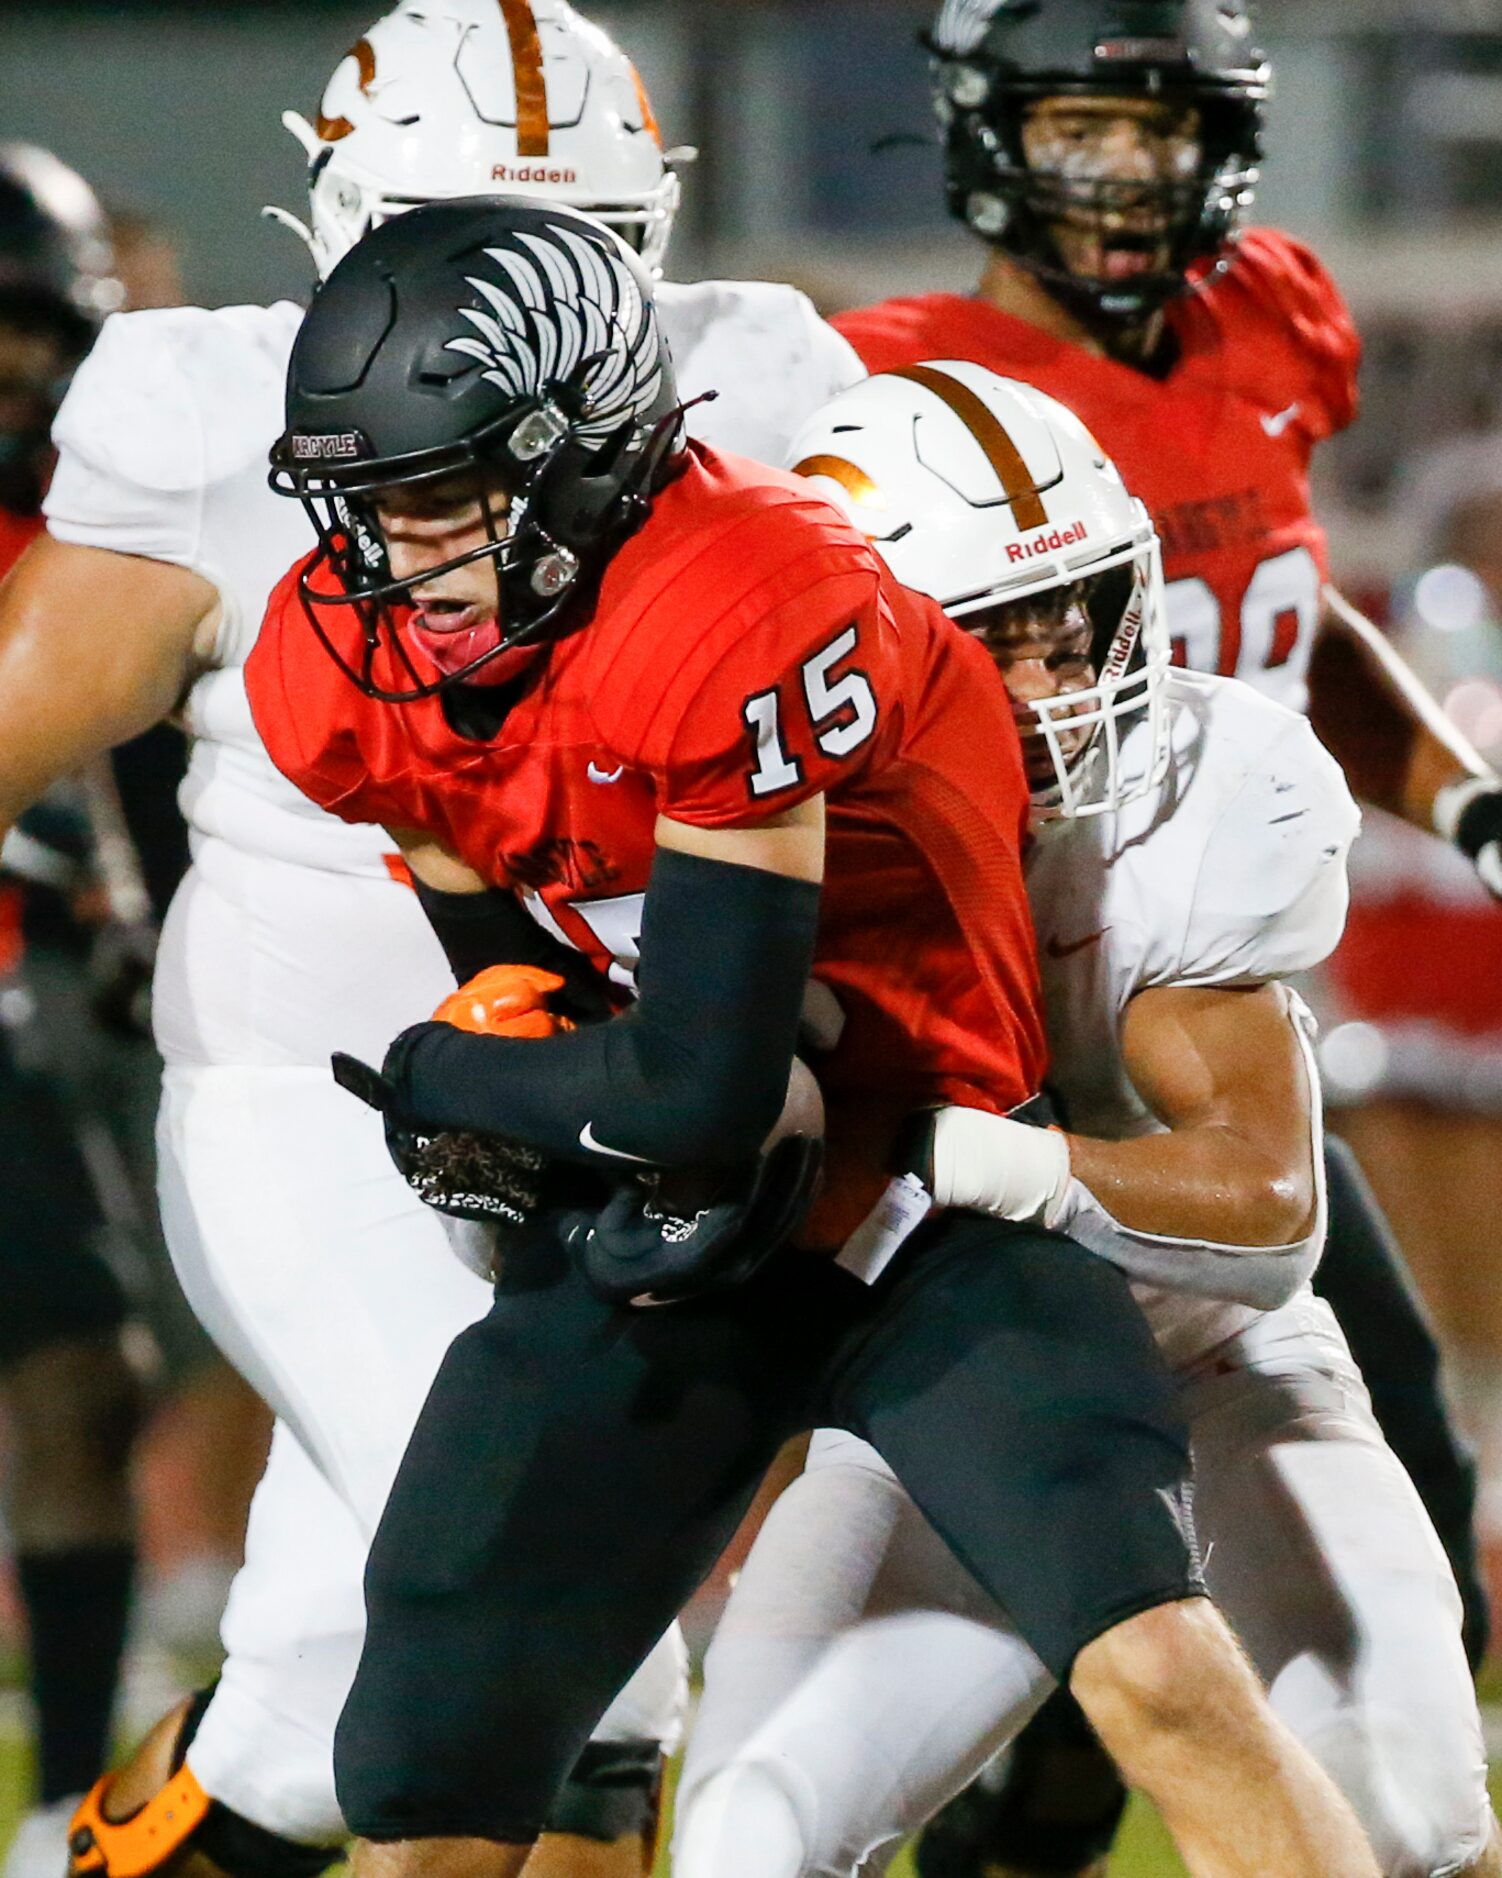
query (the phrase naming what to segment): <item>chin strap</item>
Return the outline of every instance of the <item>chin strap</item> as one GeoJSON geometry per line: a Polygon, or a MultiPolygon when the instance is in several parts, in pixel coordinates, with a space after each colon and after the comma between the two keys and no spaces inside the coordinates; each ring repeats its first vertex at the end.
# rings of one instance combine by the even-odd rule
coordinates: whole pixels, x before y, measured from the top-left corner
{"type": "MultiPolygon", "coordinates": [[[[283,112],[280,120],[284,128],[297,140],[311,165],[330,148],[301,113],[290,109],[283,112]]],[[[308,249],[320,274],[324,271],[318,242],[311,230],[299,217],[276,205],[265,205],[261,211],[262,217],[292,232],[308,249]]]]}

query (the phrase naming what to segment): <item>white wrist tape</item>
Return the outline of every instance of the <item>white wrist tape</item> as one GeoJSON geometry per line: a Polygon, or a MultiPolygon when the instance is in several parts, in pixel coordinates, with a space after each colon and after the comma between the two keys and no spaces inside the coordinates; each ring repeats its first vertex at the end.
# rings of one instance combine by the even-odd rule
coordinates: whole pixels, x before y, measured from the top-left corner
{"type": "Polygon", "coordinates": [[[1135,1232],[1117,1221],[1081,1181],[1071,1177],[1059,1207],[1048,1223],[1123,1271],[1128,1277],[1159,1287],[1270,1311],[1289,1301],[1316,1270],[1324,1245],[1327,1224],[1322,1158],[1316,1164],[1318,1201],[1313,1229],[1304,1239],[1281,1247],[1239,1246],[1135,1232]]]}
{"type": "Polygon", "coordinates": [[[1068,1144],[1063,1133],[1022,1123],[978,1109],[951,1106],[936,1112],[933,1125],[933,1197],[938,1206],[978,1210],[1009,1221],[1052,1223],[1052,1213],[1061,1201],[1070,1180],[1068,1144]]]}

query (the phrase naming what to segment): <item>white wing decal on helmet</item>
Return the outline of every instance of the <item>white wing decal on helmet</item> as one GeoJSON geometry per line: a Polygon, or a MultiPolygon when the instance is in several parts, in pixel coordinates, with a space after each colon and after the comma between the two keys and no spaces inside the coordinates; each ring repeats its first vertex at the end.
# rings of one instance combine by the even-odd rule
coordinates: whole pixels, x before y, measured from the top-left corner
{"type": "Polygon", "coordinates": [[[565,226],[555,226],[545,235],[519,233],[515,250],[485,249],[485,256],[498,268],[500,279],[466,278],[485,305],[456,309],[474,331],[448,341],[445,348],[480,361],[484,379],[519,399],[539,396],[551,385],[568,384],[588,395],[586,413],[574,433],[588,443],[600,442],[627,421],[643,416],[656,401],[662,382],[662,351],[655,308],[642,291],[633,271],[597,244],[565,226]]]}
{"type": "Polygon", "coordinates": [[[992,22],[1009,0],[944,0],[933,28],[932,39],[934,46],[941,52],[958,57],[968,56],[978,48],[992,22]]]}

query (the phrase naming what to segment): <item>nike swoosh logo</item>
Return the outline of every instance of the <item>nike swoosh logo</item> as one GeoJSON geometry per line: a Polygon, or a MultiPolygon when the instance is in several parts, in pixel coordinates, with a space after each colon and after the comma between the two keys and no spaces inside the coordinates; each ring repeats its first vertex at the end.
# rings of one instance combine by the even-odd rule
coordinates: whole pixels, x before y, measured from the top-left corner
{"type": "Polygon", "coordinates": [[[581,1145],[589,1151],[610,1157],[645,1165],[653,1165],[648,1157],[642,1157],[626,1151],[616,1149],[599,1142],[594,1135],[592,1123],[586,1123],[580,1132],[579,1138],[581,1145]]]}
{"type": "Polygon", "coordinates": [[[1274,414],[1259,414],[1262,426],[1267,436],[1274,439],[1282,436],[1292,422],[1301,412],[1301,402],[1295,402],[1284,410],[1274,414]]]}
{"type": "Polygon", "coordinates": [[[1057,960],[1063,960],[1100,941],[1110,929],[1104,928],[1064,945],[1055,936],[1049,939],[1045,947],[1048,957],[1057,960]]]}
{"type": "Polygon", "coordinates": [[[609,784],[617,782],[624,772],[624,763],[620,764],[612,773],[604,770],[591,759],[586,770],[590,781],[599,784],[609,784]]]}

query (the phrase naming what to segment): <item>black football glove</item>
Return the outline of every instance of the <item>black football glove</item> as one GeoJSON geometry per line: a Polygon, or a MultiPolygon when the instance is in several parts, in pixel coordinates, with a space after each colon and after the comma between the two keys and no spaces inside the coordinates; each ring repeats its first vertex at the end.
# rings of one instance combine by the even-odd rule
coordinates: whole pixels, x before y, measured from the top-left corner
{"type": "Polygon", "coordinates": [[[690,1177],[653,1170],[628,1177],[597,1215],[575,1228],[570,1240],[583,1275],[597,1295],[614,1304],[667,1304],[744,1283],[797,1230],[816,1194],[822,1169],[823,1143],[820,1137],[792,1134],[774,1143],[747,1172],[722,1178],[706,1188],[690,1177]]]}
{"type": "Polygon", "coordinates": [[[552,1201],[549,1161],[539,1150],[499,1135],[431,1130],[401,1111],[393,1081],[360,1060],[341,1052],[331,1058],[335,1082],[382,1115],[388,1152],[402,1177],[424,1203],[457,1218],[516,1226],[526,1223],[552,1201]]]}
{"type": "Polygon", "coordinates": [[[1482,883],[1495,898],[1502,899],[1502,784],[1479,778],[1469,778],[1441,789],[1436,798],[1434,820],[1437,831],[1461,850],[1470,859],[1482,883]]]}

